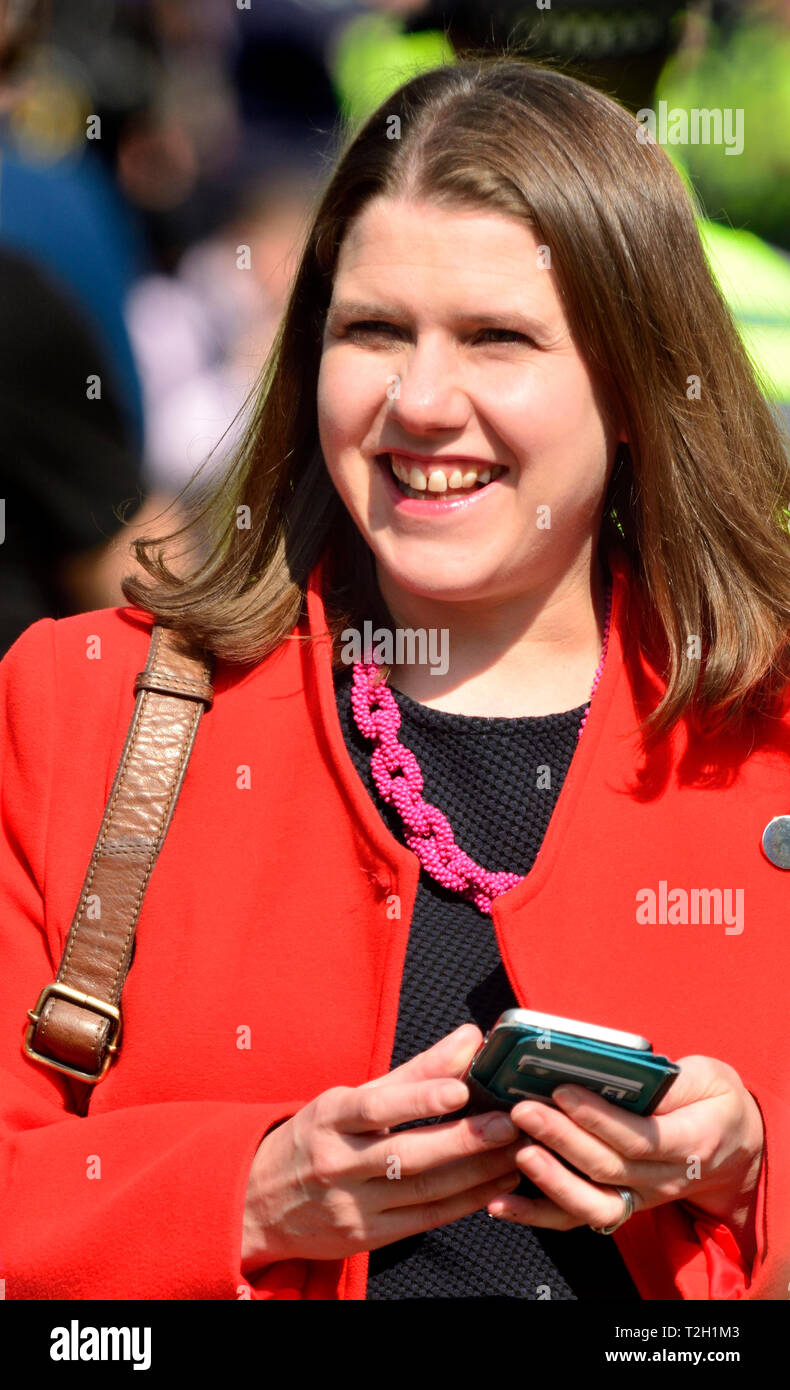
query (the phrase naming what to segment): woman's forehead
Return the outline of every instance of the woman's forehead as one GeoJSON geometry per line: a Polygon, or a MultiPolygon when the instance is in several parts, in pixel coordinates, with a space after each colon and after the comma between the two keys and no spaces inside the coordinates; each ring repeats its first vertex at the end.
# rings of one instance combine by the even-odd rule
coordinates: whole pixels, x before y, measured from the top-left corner
{"type": "Polygon", "coordinates": [[[355,220],[341,246],[333,284],[332,311],[371,317],[375,312],[412,310],[416,305],[446,301],[453,314],[478,318],[486,313],[515,312],[538,319],[561,314],[561,305],[550,272],[551,259],[531,228],[516,219],[487,211],[451,208],[382,199],[370,204],[355,220]]]}
{"type": "Polygon", "coordinates": [[[347,226],[343,241],[344,246],[374,240],[396,240],[407,231],[411,239],[417,235],[423,243],[434,242],[447,249],[448,232],[470,239],[495,239],[504,246],[508,243],[530,247],[537,244],[537,239],[528,219],[526,210],[523,218],[509,215],[496,208],[449,202],[441,203],[432,200],[382,194],[370,199],[347,226]]]}

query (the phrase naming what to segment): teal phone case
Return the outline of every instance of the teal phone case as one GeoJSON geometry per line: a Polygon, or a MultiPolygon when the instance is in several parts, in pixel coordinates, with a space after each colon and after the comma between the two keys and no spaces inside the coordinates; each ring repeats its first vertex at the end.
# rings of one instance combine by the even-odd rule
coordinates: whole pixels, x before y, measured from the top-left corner
{"type": "Polygon", "coordinates": [[[521,1100],[535,1098],[551,1105],[551,1092],[563,1083],[585,1086],[612,1103],[639,1114],[648,1114],[658,1105],[681,1068],[664,1056],[528,1025],[504,1025],[492,1032],[473,1060],[466,1078],[476,1109],[482,1108],[490,1096],[491,1108],[510,1108],[521,1100]]]}

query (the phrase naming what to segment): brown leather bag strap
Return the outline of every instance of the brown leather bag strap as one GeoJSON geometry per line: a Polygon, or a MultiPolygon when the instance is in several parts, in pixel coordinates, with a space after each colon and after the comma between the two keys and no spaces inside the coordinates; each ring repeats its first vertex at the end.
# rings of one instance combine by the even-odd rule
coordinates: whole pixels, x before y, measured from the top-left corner
{"type": "Polygon", "coordinates": [[[44,988],[33,1010],[29,1010],[24,1049],[28,1057],[91,1086],[102,1080],[120,1045],[122,991],[132,956],[135,932],[146,888],[176,805],[203,710],[213,703],[213,658],[207,651],[192,649],[176,631],[154,625],[145,669],[137,675],[134,688],[138,698],[55,981],[44,988]]]}

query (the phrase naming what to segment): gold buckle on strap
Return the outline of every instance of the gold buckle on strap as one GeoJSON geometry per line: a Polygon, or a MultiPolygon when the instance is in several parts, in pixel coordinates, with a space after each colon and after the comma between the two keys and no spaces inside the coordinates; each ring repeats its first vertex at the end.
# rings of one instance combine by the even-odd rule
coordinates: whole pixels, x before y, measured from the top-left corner
{"type": "Polygon", "coordinates": [[[103,1079],[118,1049],[121,1026],[120,1008],[56,981],[43,988],[33,1011],[28,1009],[27,1016],[31,1021],[25,1032],[24,1053],[33,1060],[89,1084],[95,1084],[103,1079]],[[111,1020],[112,1026],[109,1040],[106,1046],[106,1055],[99,1073],[88,1073],[72,1067],[36,1051],[32,1046],[35,1030],[46,1002],[52,995],[91,1010],[111,1020]]]}

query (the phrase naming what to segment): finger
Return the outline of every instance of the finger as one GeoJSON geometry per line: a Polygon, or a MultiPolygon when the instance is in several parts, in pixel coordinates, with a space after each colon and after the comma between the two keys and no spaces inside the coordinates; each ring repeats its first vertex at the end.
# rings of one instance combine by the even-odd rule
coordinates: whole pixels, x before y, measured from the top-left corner
{"type": "Polygon", "coordinates": [[[568,1117],[577,1125],[631,1161],[649,1160],[656,1156],[661,1136],[658,1120],[650,1116],[636,1115],[605,1100],[597,1094],[583,1087],[563,1085],[552,1091],[552,1099],[560,1112],[568,1117]]]}
{"type": "Polygon", "coordinates": [[[510,1194],[497,1196],[486,1205],[489,1215],[509,1220],[515,1224],[559,1230],[571,1229],[574,1224],[568,1214],[548,1199],[531,1199],[510,1194]]]}
{"type": "Polygon", "coordinates": [[[728,1103],[724,1096],[694,1103],[660,1116],[638,1116],[613,1105],[585,1088],[563,1086],[551,1093],[556,1105],[576,1124],[621,1154],[631,1163],[646,1161],[673,1164],[681,1163],[707,1143],[706,1138],[711,1128],[711,1106],[728,1103]]]}
{"type": "Polygon", "coordinates": [[[487,1112],[442,1124],[400,1131],[377,1143],[370,1143],[360,1150],[360,1161],[356,1170],[360,1177],[378,1177],[396,1157],[401,1176],[410,1177],[426,1170],[466,1159],[516,1141],[523,1145],[523,1136],[507,1115],[500,1112],[487,1112]]]}
{"type": "MultiPolygon", "coordinates": [[[[525,1204],[518,1219],[524,1223],[545,1226],[553,1229],[566,1230],[585,1224],[597,1227],[613,1224],[622,1218],[624,1208],[623,1199],[613,1188],[598,1186],[571,1172],[554,1156],[536,1144],[521,1151],[516,1160],[519,1168],[549,1199],[545,1206],[540,1199],[518,1198],[518,1204],[525,1204]]],[[[635,1212],[645,1205],[639,1192],[631,1188],[635,1212]]],[[[516,1210],[515,1199],[509,1199],[505,1211],[516,1210]]]]}
{"type": "Polygon", "coordinates": [[[365,1083],[364,1087],[371,1088],[397,1081],[415,1081],[440,1077],[460,1077],[483,1041],[483,1034],[476,1025],[468,1023],[443,1038],[430,1048],[416,1055],[393,1070],[365,1083]]]}
{"type": "Polygon", "coordinates": [[[366,1183],[365,1201],[370,1210],[381,1211],[436,1202],[517,1172],[516,1161],[516,1145],[509,1146],[424,1170],[410,1176],[404,1176],[393,1162],[389,1164],[387,1171],[366,1183]]]}
{"type": "Polygon", "coordinates": [[[507,1176],[432,1203],[384,1211],[376,1221],[376,1236],[369,1248],[374,1249],[398,1240],[449,1224],[485,1207],[487,1203],[506,1192],[514,1190],[520,1180],[520,1174],[512,1173],[507,1176]]]}
{"type": "Polygon", "coordinates": [[[568,1116],[557,1109],[538,1102],[524,1102],[514,1106],[510,1116],[524,1133],[583,1172],[591,1180],[599,1184],[629,1186],[633,1184],[651,1186],[678,1178],[678,1163],[649,1160],[629,1160],[617,1149],[583,1128],[568,1116]]]}
{"type": "Polygon", "coordinates": [[[348,1134],[370,1134],[415,1120],[448,1114],[462,1107],[468,1099],[468,1087],[458,1079],[434,1079],[381,1086],[337,1087],[317,1099],[315,1117],[318,1125],[348,1134]]]}

